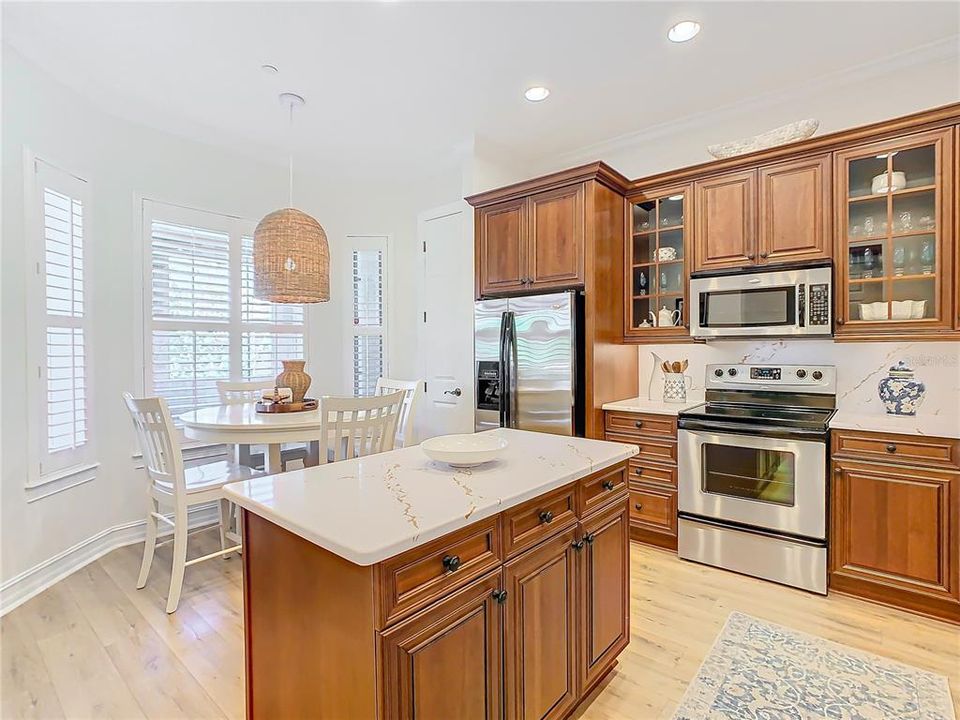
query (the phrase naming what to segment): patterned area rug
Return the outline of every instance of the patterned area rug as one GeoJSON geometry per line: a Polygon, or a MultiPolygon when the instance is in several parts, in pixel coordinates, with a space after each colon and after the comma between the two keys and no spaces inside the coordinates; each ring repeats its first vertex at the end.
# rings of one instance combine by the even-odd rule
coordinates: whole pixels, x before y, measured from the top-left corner
{"type": "Polygon", "coordinates": [[[673,720],[956,720],[946,677],[735,612],[731,614],[698,674],[687,690],[673,720]]]}

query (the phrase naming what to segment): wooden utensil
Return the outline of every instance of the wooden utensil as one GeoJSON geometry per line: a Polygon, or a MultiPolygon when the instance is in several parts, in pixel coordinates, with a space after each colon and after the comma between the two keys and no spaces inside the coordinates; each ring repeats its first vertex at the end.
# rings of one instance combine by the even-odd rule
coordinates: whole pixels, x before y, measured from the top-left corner
{"type": "Polygon", "coordinates": [[[684,372],[688,367],[688,361],[689,360],[685,359],[682,361],[681,368],[681,372],[684,372]]]}
{"type": "Polygon", "coordinates": [[[681,367],[681,363],[677,361],[674,361],[672,365],[673,371],[674,373],[678,373],[682,372],[681,367]]]}

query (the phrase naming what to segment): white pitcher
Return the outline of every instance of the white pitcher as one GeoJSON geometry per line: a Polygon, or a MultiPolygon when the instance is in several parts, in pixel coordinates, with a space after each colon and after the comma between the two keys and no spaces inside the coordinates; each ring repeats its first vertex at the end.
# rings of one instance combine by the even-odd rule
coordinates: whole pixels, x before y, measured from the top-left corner
{"type": "Polygon", "coordinates": [[[667,327],[674,326],[678,323],[681,316],[680,310],[670,310],[664,305],[658,313],[658,320],[657,325],[660,327],[667,327]]]}

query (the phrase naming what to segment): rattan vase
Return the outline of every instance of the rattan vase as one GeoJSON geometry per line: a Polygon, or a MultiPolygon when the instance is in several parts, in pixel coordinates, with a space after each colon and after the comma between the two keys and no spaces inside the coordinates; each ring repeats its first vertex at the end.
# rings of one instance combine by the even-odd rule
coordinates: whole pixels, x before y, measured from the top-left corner
{"type": "Polygon", "coordinates": [[[293,208],[285,208],[271,213],[264,217],[256,227],[253,242],[254,294],[256,298],[276,303],[316,303],[329,301],[329,271],[330,261],[328,241],[323,227],[308,214],[293,208]]]}
{"type": "Polygon", "coordinates": [[[305,364],[305,360],[282,360],[283,370],[275,379],[276,387],[287,387],[291,389],[293,395],[292,402],[296,403],[302,402],[308,389],[312,381],[311,376],[304,371],[305,364]]]}

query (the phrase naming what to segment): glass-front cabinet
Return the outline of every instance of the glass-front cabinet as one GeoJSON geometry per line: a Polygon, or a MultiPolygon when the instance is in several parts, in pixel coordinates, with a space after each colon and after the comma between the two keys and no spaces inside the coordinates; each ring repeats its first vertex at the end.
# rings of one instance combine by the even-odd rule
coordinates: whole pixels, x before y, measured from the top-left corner
{"type": "Polygon", "coordinates": [[[692,185],[685,185],[628,196],[627,217],[625,300],[625,338],[637,340],[652,338],[662,339],[688,337],[687,294],[689,267],[688,262],[691,213],[692,185]]]}
{"type": "Polygon", "coordinates": [[[837,335],[872,335],[947,330],[953,326],[952,294],[953,234],[952,134],[949,129],[918,134],[837,153],[838,248],[835,257],[837,271],[836,310],[837,335]]]}

